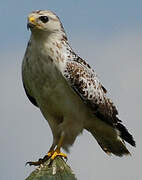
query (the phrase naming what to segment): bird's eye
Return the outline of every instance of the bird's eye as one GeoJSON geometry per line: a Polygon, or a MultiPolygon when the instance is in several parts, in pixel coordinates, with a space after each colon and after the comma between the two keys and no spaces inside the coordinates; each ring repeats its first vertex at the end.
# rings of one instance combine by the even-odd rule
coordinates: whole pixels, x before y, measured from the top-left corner
{"type": "Polygon", "coordinates": [[[49,20],[50,19],[46,16],[40,16],[39,19],[44,23],[48,22],[49,20]]]}

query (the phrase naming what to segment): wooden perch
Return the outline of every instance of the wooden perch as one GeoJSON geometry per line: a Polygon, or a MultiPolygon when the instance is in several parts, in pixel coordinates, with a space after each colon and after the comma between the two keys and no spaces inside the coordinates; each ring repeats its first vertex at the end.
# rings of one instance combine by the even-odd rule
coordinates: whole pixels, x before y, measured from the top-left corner
{"type": "Polygon", "coordinates": [[[39,167],[30,174],[28,178],[24,179],[27,180],[77,180],[72,170],[71,169],[61,157],[56,157],[54,161],[50,164],[50,159],[41,166],[39,167]]]}

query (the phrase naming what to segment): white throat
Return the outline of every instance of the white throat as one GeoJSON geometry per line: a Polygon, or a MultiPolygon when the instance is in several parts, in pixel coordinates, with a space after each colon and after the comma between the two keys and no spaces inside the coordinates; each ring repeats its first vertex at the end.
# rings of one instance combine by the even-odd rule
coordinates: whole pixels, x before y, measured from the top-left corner
{"type": "Polygon", "coordinates": [[[48,34],[48,32],[43,32],[39,33],[35,32],[32,32],[31,39],[31,41],[35,41],[31,44],[34,44],[35,51],[40,53],[41,55],[46,57],[49,56],[53,61],[57,67],[61,72],[63,72],[65,68],[67,60],[69,59],[69,55],[72,50],[68,43],[68,41],[65,33],[63,32],[57,32],[48,34]]]}

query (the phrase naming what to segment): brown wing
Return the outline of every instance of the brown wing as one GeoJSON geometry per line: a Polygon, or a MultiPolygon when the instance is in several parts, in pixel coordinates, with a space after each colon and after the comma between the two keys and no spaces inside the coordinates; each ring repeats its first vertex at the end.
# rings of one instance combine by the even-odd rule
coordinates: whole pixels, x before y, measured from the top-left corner
{"type": "Polygon", "coordinates": [[[87,63],[80,58],[79,58],[75,61],[68,61],[67,64],[66,69],[64,73],[64,75],[68,82],[70,83],[72,87],[89,107],[90,107],[95,115],[100,119],[112,125],[117,124],[117,122],[121,122],[120,121],[116,116],[118,113],[115,106],[114,105],[110,99],[106,97],[106,90],[101,84],[96,74],[95,73],[87,63]]]}

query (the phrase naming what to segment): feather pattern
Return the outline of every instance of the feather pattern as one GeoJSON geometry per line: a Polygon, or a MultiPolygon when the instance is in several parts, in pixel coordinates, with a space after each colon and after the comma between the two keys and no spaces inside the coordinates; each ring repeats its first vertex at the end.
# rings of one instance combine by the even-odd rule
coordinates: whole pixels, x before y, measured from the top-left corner
{"type": "Polygon", "coordinates": [[[79,57],[72,61],[68,61],[65,69],[64,74],[65,77],[72,87],[80,96],[87,105],[92,109],[93,113],[101,119],[112,125],[114,125],[118,122],[120,122],[120,121],[116,116],[118,113],[116,108],[112,102],[106,95],[107,92],[105,88],[103,87],[94,71],[91,68],[86,62],[79,57]]]}
{"type": "MultiPolygon", "coordinates": [[[[135,146],[135,142],[132,136],[123,124],[121,124],[122,121],[117,117],[118,113],[118,112],[115,106],[111,100],[106,96],[107,92],[107,91],[104,87],[100,82],[95,72],[91,67],[89,67],[91,66],[78,56],[77,55],[71,60],[67,61],[66,68],[64,72],[64,76],[70,85],[77,93],[88,107],[91,109],[95,116],[106,123],[111,126],[118,131],[119,136],[122,138],[122,142],[124,143],[124,140],[129,143],[133,146],[135,146]]],[[[104,151],[105,151],[105,147],[108,152],[112,152],[117,155],[127,154],[129,152],[124,149],[120,154],[112,150],[110,150],[106,147],[107,146],[102,144],[101,146],[104,151]]],[[[90,133],[94,134],[94,130],[90,133]]],[[[99,144],[101,143],[98,140],[99,144]]]]}

